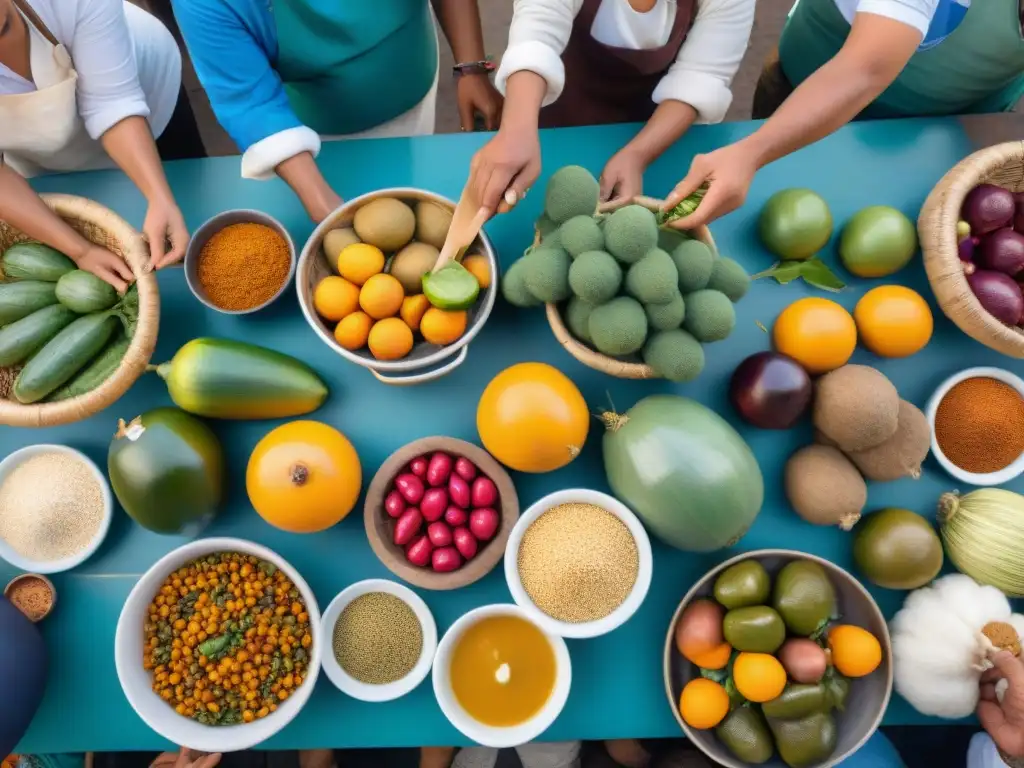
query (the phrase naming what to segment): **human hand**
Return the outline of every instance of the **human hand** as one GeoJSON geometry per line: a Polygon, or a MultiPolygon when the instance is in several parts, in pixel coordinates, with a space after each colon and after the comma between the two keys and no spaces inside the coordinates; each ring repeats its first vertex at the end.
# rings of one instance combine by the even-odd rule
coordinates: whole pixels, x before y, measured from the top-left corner
{"type": "Polygon", "coordinates": [[[982,674],[980,697],[977,713],[980,723],[1001,751],[1012,757],[1024,757],[1024,661],[1008,652],[1000,651],[991,658],[996,667],[982,674]],[[1008,684],[1000,703],[996,694],[996,683],[1004,678],[1008,684]]]}
{"type": "Polygon", "coordinates": [[[642,193],[645,165],[636,154],[625,147],[614,155],[605,166],[600,177],[600,197],[602,202],[608,202],[616,205],[631,202],[634,198],[642,193]]]}
{"type": "Polygon", "coordinates": [[[100,246],[90,243],[86,251],[75,260],[78,268],[96,275],[114,287],[120,295],[127,290],[129,284],[135,279],[131,269],[125,261],[110,251],[100,246]]]}
{"type": "Polygon", "coordinates": [[[207,753],[194,752],[182,746],[178,753],[163,753],[157,757],[151,765],[151,768],[215,768],[219,763],[222,757],[220,753],[207,754],[207,753]]]}
{"type": "Polygon", "coordinates": [[[539,138],[536,131],[520,131],[508,130],[503,127],[490,141],[476,153],[471,164],[469,184],[483,208],[491,213],[507,211],[525,196],[539,175],[541,166],[541,159],[539,138]]]}
{"type": "Polygon", "coordinates": [[[150,263],[155,270],[176,262],[184,257],[189,235],[182,214],[172,199],[155,199],[150,201],[143,227],[150,247],[150,263]]]}
{"type": "Polygon", "coordinates": [[[710,186],[696,210],[690,215],[673,221],[670,226],[687,231],[708,223],[740,207],[745,200],[751,183],[758,168],[755,156],[741,143],[735,143],[707,154],[694,156],[688,175],[677,184],[664,203],[663,210],[670,210],[706,183],[710,186]]]}
{"type": "Polygon", "coordinates": [[[487,131],[498,129],[500,123],[504,99],[485,74],[466,74],[459,77],[456,82],[458,107],[462,131],[474,131],[476,113],[481,114],[487,131]]]}

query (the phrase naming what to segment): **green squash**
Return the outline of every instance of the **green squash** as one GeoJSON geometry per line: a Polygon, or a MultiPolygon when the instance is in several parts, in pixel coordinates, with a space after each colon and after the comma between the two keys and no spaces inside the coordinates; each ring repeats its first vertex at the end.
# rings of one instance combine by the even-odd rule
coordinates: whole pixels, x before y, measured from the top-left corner
{"type": "Polygon", "coordinates": [[[733,545],[750,528],[761,508],[764,496],[763,476],[752,450],[725,419],[694,400],[674,395],[653,395],[643,399],[624,414],[606,412],[601,416],[608,430],[603,437],[604,466],[611,491],[640,517],[650,531],[666,543],[685,551],[709,552],[733,545]]]}
{"type": "Polygon", "coordinates": [[[225,478],[225,459],[219,440],[205,423],[176,408],[159,408],[141,415],[127,424],[122,420],[108,452],[108,472],[114,493],[127,514],[143,527],[161,534],[197,535],[218,511],[224,494],[225,478]]]}

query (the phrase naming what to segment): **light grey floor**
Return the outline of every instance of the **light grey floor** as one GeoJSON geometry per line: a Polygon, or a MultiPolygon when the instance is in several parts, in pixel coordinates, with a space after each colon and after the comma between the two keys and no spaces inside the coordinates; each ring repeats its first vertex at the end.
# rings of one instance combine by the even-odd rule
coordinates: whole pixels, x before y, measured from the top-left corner
{"type": "MultiPolygon", "coordinates": [[[[751,99],[763,60],[776,43],[787,12],[794,0],[758,0],[756,20],[749,48],[734,84],[734,99],[727,120],[749,120],[751,99]]],[[[233,154],[237,151],[232,142],[220,128],[210,109],[204,93],[190,67],[186,67],[186,82],[205,144],[211,155],[233,154]]],[[[479,0],[487,52],[498,60],[504,49],[513,6],[512,0],[479,0]]],[[[448,74],[453,63],[447,46],[442,44],[441,76],[437,112],[437,131],[443,133],[459,131],[459,124],[452,81],[448,74]]]]}

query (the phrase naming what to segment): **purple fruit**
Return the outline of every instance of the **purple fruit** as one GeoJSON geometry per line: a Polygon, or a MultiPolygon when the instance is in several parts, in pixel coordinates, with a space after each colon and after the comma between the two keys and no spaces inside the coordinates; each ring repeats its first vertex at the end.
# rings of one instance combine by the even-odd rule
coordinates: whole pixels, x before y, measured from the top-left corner
{"type": "Polygon", "coordinates": [[[730,384],[730,400],[742,418],[749,423],[763,429],[787,429],[795,425],[807,410],[812,400],[813,390],[810,378],[805,369],[791,357],[775,352],[765,351],[751,355],[741,362],[734,372],[730,384]]]}

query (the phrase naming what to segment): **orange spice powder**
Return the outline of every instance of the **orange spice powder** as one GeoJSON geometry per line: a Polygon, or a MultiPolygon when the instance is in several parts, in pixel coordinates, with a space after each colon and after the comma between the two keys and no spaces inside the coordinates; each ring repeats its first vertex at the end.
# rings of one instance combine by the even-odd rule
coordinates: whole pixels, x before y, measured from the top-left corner
{"type": "Polygon", "coordinates": [[[1001,381],[988,377],[973,377],[965,380],[952,387],[939,404],[935,419],[935,435],[942,453],[954,464],[967,472],[982,474],[998,471],[1010,465],[1024,453],[1024,399],[1015,388],[1001,381]]]}
{"type": "Polygon", "coordinates": [[[290,267],[290,255],[287,241],[270,226],[253,223],[239,223],[230,225],[213,235],[200,252],[197,269],[199,282],[208,299],[219,308],[227,310],[245,310],[254,308],[270,300],[286,282],[290,267]]]}

